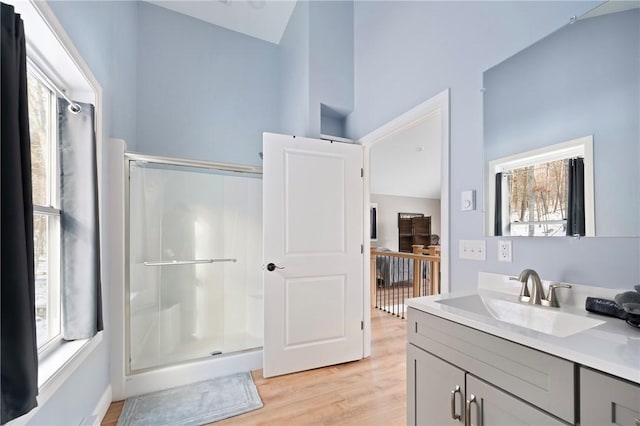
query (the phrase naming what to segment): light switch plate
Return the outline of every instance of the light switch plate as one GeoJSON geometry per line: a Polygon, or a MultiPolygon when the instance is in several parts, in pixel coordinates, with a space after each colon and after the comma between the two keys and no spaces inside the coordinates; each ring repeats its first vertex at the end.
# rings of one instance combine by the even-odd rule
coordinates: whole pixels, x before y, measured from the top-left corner
{"type": "Polygon", "coordinates": [[[461,211],[471,211],[475,210],[475,190],[465,190],[467,191],[462,191],[461,196],[461,211]]]}
{"type": "Polygon", "coordinates": [[[459,245],[459,259],[479,260],[483,261],[486,260],[486,240],[460,240],[459,245]]]}

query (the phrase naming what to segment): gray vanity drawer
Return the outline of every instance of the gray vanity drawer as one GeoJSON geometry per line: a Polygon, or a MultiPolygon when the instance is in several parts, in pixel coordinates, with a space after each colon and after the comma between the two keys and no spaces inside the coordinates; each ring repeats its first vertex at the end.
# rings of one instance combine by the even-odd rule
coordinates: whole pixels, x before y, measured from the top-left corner
{"type": "Polygon", "coordinates": [[[576,424],[574,377],[574,363],[468,327],[410,308],[408,312],[408,338],[409,342],[510,393],[572,424],[576,424]]]}
{"type": "Polygon", "coordinates": [[[585,426],[603,426],[608,425],[631,426],[640,426],[640,385],[621,380],[581,366],[580,371],[580,402],[581,424],[585,426]]]}

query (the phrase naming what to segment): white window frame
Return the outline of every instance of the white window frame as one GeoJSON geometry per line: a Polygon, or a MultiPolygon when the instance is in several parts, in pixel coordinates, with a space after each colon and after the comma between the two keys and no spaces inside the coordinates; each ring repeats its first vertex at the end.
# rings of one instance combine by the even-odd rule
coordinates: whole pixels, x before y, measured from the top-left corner
{"type": "Polygon", "coordinates": [[[486,220],[487,234],[491,236],[496,236],[493,225],[495,214],[495,198],[496,192],[495,177],[497,173],[553,161],[578,157],[583,157],[584,161],[585,218],[585,236],[595,236],[595,212],[594,189],[593,145],[593,135],[588,135],[561,143],[489,161],[487,167],[486,189],[488,194],[487,201],[487,216],[486,220]]]}
{"type": "MultiPolygon", "coordinates": [[[[49,195],[49,205],[33,204],[33,214],[56,218],[49,222],[48,237],[48,291],[47,320],[49,324],[53,318],[57,319],[58,333],[38,347],[39,360],[45,358],[62,343],[61,329],[62,323],[61,275],[61,261],[60,257],[61,235],[60,219],[61,215],[59,193],[60,187],[58,157],[59,143],[57,135],[57,97],[56,90],[49,77],[30,60],[27,67],[28,73],[51,92],[49,110],[50,108],[49,137],[47,150],[48,162],[47,179],[49,195]]],[[[34,266],[37,267],[38,259],[34,259],[34,266]]]]}

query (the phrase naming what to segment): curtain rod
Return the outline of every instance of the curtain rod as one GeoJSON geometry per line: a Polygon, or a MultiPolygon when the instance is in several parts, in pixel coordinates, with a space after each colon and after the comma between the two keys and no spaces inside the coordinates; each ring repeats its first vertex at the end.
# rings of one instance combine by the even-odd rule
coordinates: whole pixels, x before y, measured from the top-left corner
{"type": "Polygon", "coordinates": [[[29,56],[27,56],[27,63],[38,76],[40,78],[45,82],[47,86],[54,91],[61,97],[68,102],[70,111],[75,114],[79,113],[82,109],[80,105],[72,100],[49,78],[29,56]]]}

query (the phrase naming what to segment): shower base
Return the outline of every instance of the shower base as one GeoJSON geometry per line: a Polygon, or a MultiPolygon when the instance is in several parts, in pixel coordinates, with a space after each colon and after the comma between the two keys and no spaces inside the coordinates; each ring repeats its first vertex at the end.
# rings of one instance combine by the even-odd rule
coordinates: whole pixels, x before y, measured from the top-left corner
{"type": "MultiPolygon", "coordinates": [[[[192,338],[190,340],[180,342],[169,350],[156,351],[148,350],[138,356],[132,360],[131,365],[132,373],[144,371],[154,368],[161,368],[175,364],[189,362],[195,360],[199,360],[214,356],[224,356],[243,351],[262,348],[263,340],[261,337],[255,337],[244,333],[228,334],[224,337],[192,338]]],[[[162,347],[167,345],[157,345],[162,347]]]]}
{"type": "Polygon", "coordinates": [[[263,353],[262,348],[258,349],[232,353],[221,356],[211,356],[197,360],[153,369],[124,376],[124,380],[113,388],[113,400],[125,399],[129,397],[176,387],[236,373],[262,369],[263,353]]]}

